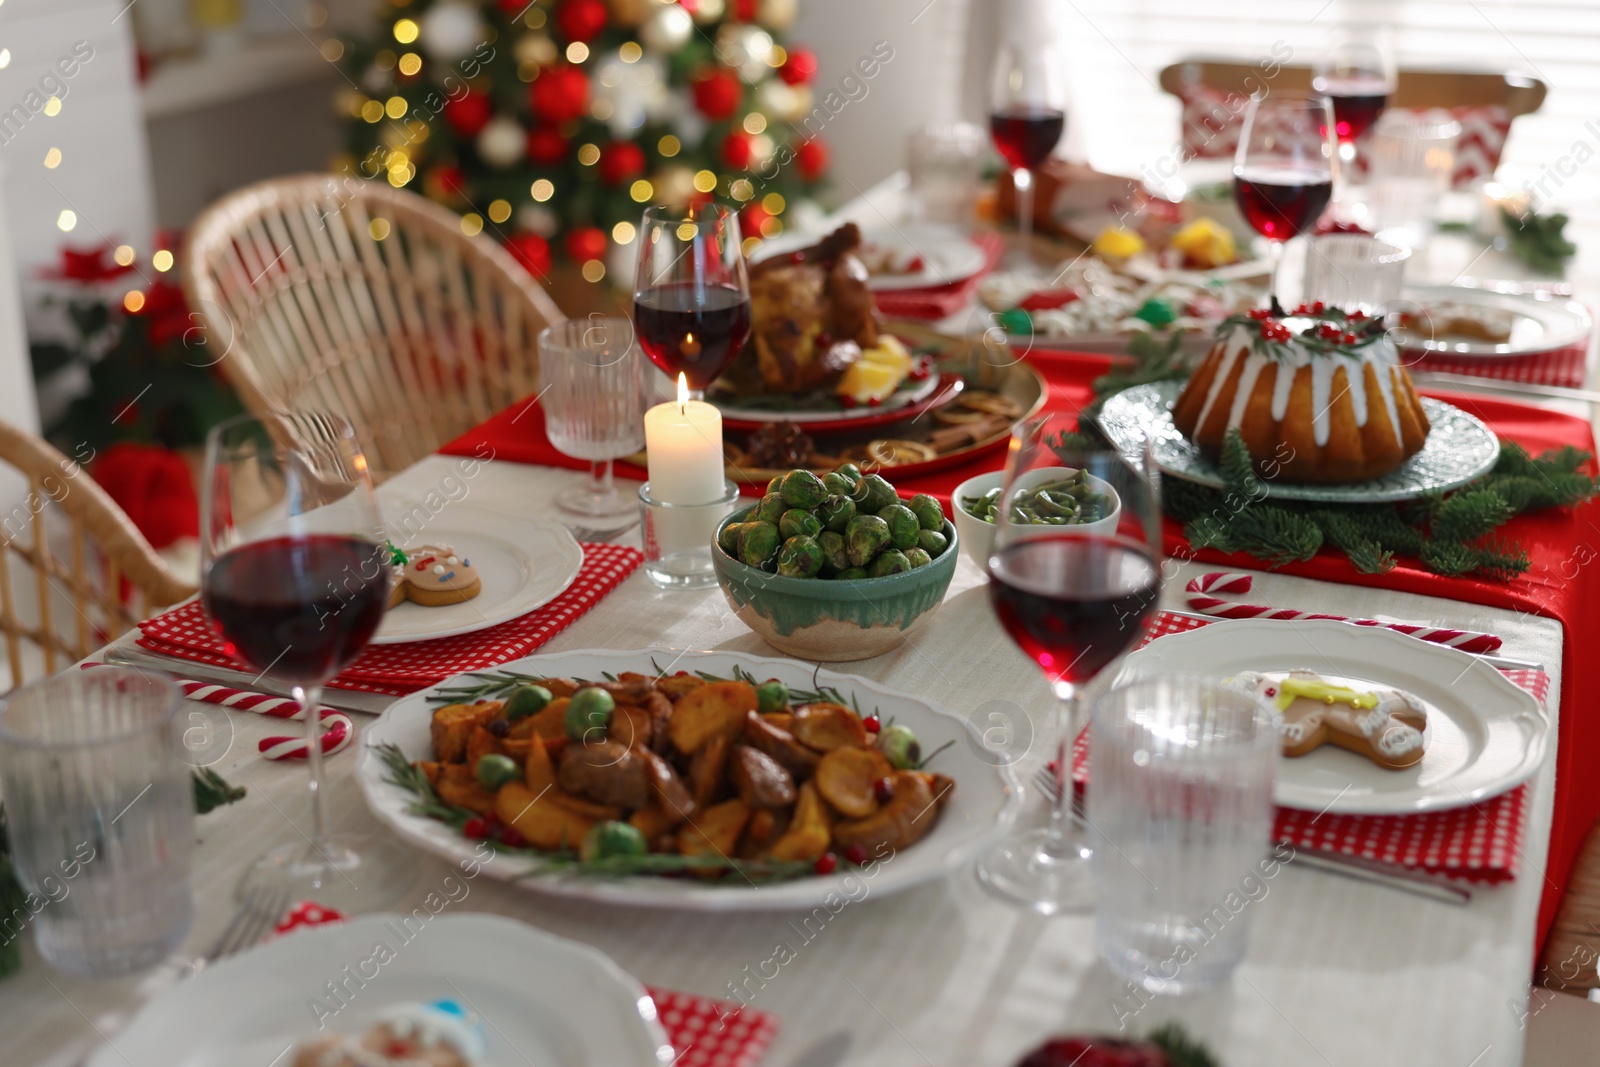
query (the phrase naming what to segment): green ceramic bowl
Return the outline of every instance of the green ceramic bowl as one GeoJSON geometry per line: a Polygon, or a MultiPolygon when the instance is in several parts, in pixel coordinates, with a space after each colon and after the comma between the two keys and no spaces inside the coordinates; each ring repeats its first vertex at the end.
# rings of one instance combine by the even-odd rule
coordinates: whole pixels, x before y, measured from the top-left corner
{"type": "MultiPolygon", "coordinates": [[[[877,656],[902,643],[911,630],[943,601],[960,554],[955,527],[946,519],[943,531],[949,542],[941,554],[925,566],[892,576],[844,581],[782,577],[745,564],[729,556],[713,540],[712,555],[716,574],[726,598],[741,620],[777,650],[799,659],[829,662],[853,661],[877,656]]],[[[719,524],[717,537],[726,525],[745,520],[754,507],[739,510],[719,524]]]]}

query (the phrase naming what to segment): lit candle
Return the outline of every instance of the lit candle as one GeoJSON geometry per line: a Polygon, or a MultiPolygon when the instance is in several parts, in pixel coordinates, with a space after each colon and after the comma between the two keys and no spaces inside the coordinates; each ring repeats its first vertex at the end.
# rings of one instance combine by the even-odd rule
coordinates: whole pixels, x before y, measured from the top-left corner
{"type": "Polygon", "coordinates": [[[658,404],[646,412],[645,425],[650,495],[657,501],[673,504],[694,505],[711,503],[724,496],[725,484],[721,418],[719,410],[709,403],[689,400],[685,375],[679,374],[678,401],[658,404]]]}

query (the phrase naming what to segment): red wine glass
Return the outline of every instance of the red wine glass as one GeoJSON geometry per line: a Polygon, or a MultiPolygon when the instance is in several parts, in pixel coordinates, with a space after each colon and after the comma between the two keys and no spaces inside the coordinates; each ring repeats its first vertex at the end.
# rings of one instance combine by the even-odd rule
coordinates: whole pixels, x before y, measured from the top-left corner
{"type": "Polygon", "coordinates": [[[748,279],[737,214],[722,205],[707,204],[687,208],[654,206],[645,210],[639,236],[639,254],[634,293],[634,324],[639,345],[654,364],[675,381],[681,374],[687,381],[691,399],[703,399],[705,391],[735,359],[749,334],[751,310],[748,279]]]}
{"type": "MultiPolygon", "coordinates": [[[[271,416],[241,416],[218,425],[208,434],[201,515],[202,605],[230,654],[289,690],[304,709],[317,709],[323,685],[359,655],[382,621],[390,591],[390,552],[365,459],[348,421],[331,414],[289,413],[271,416]]],[[[288,901],[310,900],[344,912],[371,912],[398,898],[412,880],[415,865],[401,845],[382,836],[329,831],[325,810],[319,715],[305,714],[313,829],[261,855],[240,880],[241,899],[260,903],[288,890],[288,901]]]]}
{"type": "Polygon", "coordinates": [[[1245,220],[1268,241],[1271,269],[1269,296],[1275,293],[1284,242],[1313,228],[1331,199],[1336,166],[1332,111],[1326,96],[1300,97],[1274,94],[1252,98],[1247,108],[1233,167],[1235,200],[1245,220]]]}
{"type": "Polygon", "coordinates": [[[1065,75],[1059,63],[1053,61],[1049,50],[1038,42],[1003,41],[996,52],[990,95],[990,131],[995,146],[1012,174],[1019,234],[1014,263],[1026,269],[1034,266],[1031,249],[1034,181],[1035,170],[1048,159],[1065,130],[1065,75]]]}
{"type": "Polygon", "coordinates": [[[1057,796],[1046,828],[1015,832],[992,849],[979,864],[979,877],[992,891],[1044,915],[1086,910],[1094,904],[1088,862],[1092,849],[1082,818],[1074,813],[1070,753],[1082,726],[1080,690],[1141,639],[1158,607],[1161,579],[1159,493],[1145,457],[1098,450],[1076,434],[1076,415],[1047,414],[1019,423],[1013,433],[996,520],[994,546],[988,563],[991,601],[1003,629],[1043,673],[1057,699],[1057,741],[1053,751],[1057,796]]]}
{"type": "Polygon", "coordinates": [[[1314,65],[1313,90],[1328,97],[1332,107],[1341,161],[1348,162],[1354,159],[1356,142],[1378,119],[1395,88],[1397,77],[1393,56],[1386,37],[1379,29],[1353,30],[1337,38],[1314,65]]]}

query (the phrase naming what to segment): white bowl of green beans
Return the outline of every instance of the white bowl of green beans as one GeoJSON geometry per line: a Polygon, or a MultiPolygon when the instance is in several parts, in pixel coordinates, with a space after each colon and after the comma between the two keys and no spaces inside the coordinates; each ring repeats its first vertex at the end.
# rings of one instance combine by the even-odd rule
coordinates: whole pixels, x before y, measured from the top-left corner
{"type": "MultiPolygon", "coordinates": [[[[1061,466],[1035,469],[1025,472],[1019,481],[1020,499],[1015,499],[1013,515],[1021,514],[1027,522],[1042,525],[1059,525],[1082,533],[1111,533],[1116,529],[1120,512],[1120,499],[1110,483],[1078,469],[1061,466]]],[[[1003,470],[976,476],[960,484],[952,494],[951,509],[963,552],[982,569],[986,570],[995,539],[994,515],[1005,475],[1003,470]]]]}

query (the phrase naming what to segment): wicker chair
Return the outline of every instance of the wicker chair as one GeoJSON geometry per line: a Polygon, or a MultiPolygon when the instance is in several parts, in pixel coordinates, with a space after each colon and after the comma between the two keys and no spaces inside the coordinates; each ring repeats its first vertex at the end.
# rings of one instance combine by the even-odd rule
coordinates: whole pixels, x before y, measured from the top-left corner
{"type": "Polygon", "coordinates": [[[39,666],[48,675],[82,658],[147,615],[192,596],[196,589],[173,574],[126,515],[79,465],[42,440],[12,426],[0,422],[0,463],[20,473],[27,486],[26,495],[8,502],[0,520],[6,551],[0,553],[0,618],[10,670],[10,688],[23,683],[39,666]],[[67,531],[47,532],[47,516],[65,516],[67,531]],[[33,581],[14,579],[31,569],[33,581]],[[136,595],[125,600],[125,584],[136,595]]]}
{"type": "Polygon", "coordinates": [[[394,473],[537,388],[537,332],[564,317],[528,272],[488,237],[465,237],[458,216],[418,195],[347,175],[312,175],[269,180],[236,191],[207,209],[192,227],[184,257],[184,285],[204,328],[190,339],[217,362],[251,411],[318,408],[337,412],[352,420],[375,472],[394,473]]]}

